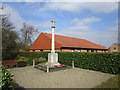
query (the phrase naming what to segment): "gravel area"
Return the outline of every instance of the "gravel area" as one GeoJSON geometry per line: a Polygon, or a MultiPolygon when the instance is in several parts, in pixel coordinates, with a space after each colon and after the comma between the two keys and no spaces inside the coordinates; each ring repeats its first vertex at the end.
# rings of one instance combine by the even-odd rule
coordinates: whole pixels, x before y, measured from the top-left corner
{"type": "Polygon", "coordinates": [[[14,68],[9,70],[13,75],[14,73],[14,77],[13,77],[16,82],[17,83],[21,86],[25,88],[92,88],[100,84],[108,79],[113,76],[115,75],[112,75],[108,74],[95,71],[93,71],[77,68],[69,69],[53,72],[47,73],[43,71],[32,67],[33,66],[27,66],[29,67],[14,68]]]}

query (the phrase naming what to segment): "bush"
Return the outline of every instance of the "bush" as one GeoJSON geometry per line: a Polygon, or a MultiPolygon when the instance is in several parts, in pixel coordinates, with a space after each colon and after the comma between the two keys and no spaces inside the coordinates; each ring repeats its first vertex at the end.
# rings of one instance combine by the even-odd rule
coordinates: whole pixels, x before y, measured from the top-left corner
{"type": "Polygon", "coordinates": [[[59,61],[61,64],[70,65],[71,65],[72,61],[76,62],[75,63],[75,67],[77,67],[85,69],[100,71],[102,72],[114,74],[118,74],[120,73],[119,69],[120,71],[120,60],[117,58],[120,57],[120,53],[90,53],[86,52],[88,53],[84,53],[74,52],[75,53],[71,52],[59,52],[59,61]]]}
{"type": "Polygon", "coordinates": [[[47,61],[45,58],[41,57],[38,59],[39,64],[40,63],[43,63],[47,61]]]}
{"type": "Polygon", "coordinates": [[[18,54],[17,61],[18,62],[26,62],[27,60],[27,58],[22,56],[19,56],[18,54]]]}
{"type": "Polygon", "coordinates": [[[18,67],[19,66],[27,66],[25,65],[29,66],[33,65],[33,61],[34,59],[37,64],[38,62],[38,58],[28,58],[18,55],[17,60],[18,67]]]}
{"type": "MultiPolygon", "coordinates": [[[[118,58],[120,57],[120,53],[97,53],[85,52],[87,53],[83,52],[58,52],[59,61],[62,65],[63,64],[71,66],[73,60],[75,63],[75,67],[77,67],[85,69],[100,71],[102,72],[114,74],[118,74],[120,73],[119,69],[120,71],[120,60],[118,58]]],[[[27,58],[28,61],[26,62],[29,63],[31,66],[32,64],[33,59],[37,58],[38,62],[42,62],[46,61],[39,58],[42,57],[43,59],[45,58],[47,62],[48,58],[48,53],[50,52],[15,52],[17,53],[13,55],[17,55],[27,58]]]]}
{"type": "MultiPolygon", "coordinates": [[[[27,66],[29,66],[33,65],[33,59],[32,58],[28,58],[26,62],[27,66]]],[[[37,59],[36,57],[35,62],[37,59]]]]}
{"type": "Polygon", "coordinates": [[[43,57],[44,58],[47,60],[48,54],[50,52],[19,52],[18,56],[19,55],[27,58],[33,58],[31,59],[43,57]]]}
{"type": "Polygon", "coordinates": [[[18,56],[17,59],[17,66],[19,67],[26,66],[27,62],[27,58],[20,56],[18,56]]]}
{"type": "Polygon", "coordinates": [[[0,65],[0,88],[2,88],[4,90],[13,90],[14,89],[13,85],[10,84],[13,82],[14,82],[12,78],[11,79],[12,76],[7,70],[4,66],[0,65]]]}
{"type": "Polygon", "coordinates": [[[47,59],[48,55],[49,52],[12,52],[8,51],[6,52],[2,52],[2,60],[13,60],[17,58],[19,56],[25,57],[28,58],[33,58],[31,59],[35,58],[39,58],[42,57],[46,59],[47,59]]]}
{"type": "Polygon", "coordinates": [[[12,60],[16,59],[17,56],[19,52],[15,52],[6,51],[2,52],[2,60],[12,60]]]}
{"type": "Polygon", "coordinates": [[[48,53],[50,52],[19,52],[18,57],[25,57],[27,59],[25,61],[28,66],[33,64],[33,60],[35,60],[36,64],[41,63],[43,63],[47,61],[48,53]]]}

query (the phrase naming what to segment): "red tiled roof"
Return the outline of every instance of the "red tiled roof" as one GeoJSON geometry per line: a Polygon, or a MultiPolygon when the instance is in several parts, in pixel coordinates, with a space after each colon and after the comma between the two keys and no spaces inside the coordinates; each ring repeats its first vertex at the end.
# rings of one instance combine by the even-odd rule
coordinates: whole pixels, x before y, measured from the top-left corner
{"type": "Polygon", "coordinates": [[[115,45],[120,46],[120,44],[115,43],[112,45],[115,45]]]}
{"type": "MultiPolygon", "coordinates": [[[[76,38],[64,36],[59,35],[55,35],[55,49],[60,49],[62,47],[68,47],[81,48],[85,48],[100,49],[105,49],[103,50],[108,49],[104,47],[96,44],[87,40],[83,39],[76,38]]],[[[41,33],[38,37],[30,47],[29,49],[31,50],[42,49],[51,49],[51,36],[52,38],[51,34],[45,33],[41,33]]]]}

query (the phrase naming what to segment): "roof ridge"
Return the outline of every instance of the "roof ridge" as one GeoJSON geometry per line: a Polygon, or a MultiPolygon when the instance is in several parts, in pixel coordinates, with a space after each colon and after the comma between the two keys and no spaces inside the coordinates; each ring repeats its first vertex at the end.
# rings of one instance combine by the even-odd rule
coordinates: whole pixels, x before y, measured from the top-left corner
{"type": "MultiPolygon", "coordinates": [[[[83,39],[74,37],[65,36],[56,34],[54,35],[65,37],[78,39],[85,40],[87,39],[83,39]]],[[[45,34],[49,34],[51,33],[46,33],[42,32],[45,34]]]]}
{"type": "MultiPolygon", "coordinates": [[[[66,36],[60,35],[55,34],[55,35],[64,37],[69,38],[77,39],[82,40],[88,41],[89,42],[95,45],[97,45],[99,44],[97,44],[90,41],[86,39],[84,39],[73,37],[66,36]]],[[[106,47],[100,45],[99,46],[103,47],[106,48],[106,47]]],[[[46,33],[44,34],[49,34],[52,35],[50,33],[46,33]]],[[[44,33],[44,32],[43,31],[43,33],[44,33]]],[[[61,44],[60,43],[60,45],[61,45],[61,44]]],[[[62,44],[62,46],[63,46],[63,45],[62,44]]]]}
{"type": "MultiPolygon", "coordinates": [[[[84,40],[89,42],[95,45],[97,45],[97,44],[90,41],[86,39],[84,39],[72,37],[60,35],[54,34],[57,36],[62,36],[63,37],[76,39],[80,40],[84,40]]],[[[44,33],[44,32],[42,33],[52,35],[49,33],[44,33]]],[[[106,47],[99,45],[100,46],[106,48],[106,47]]],[[[63,45],[59,43],[59,44],[63,46],[63,45]]],[[[46,36],[47,36],[48,35],[46,35],[46,36]]],[[[49,37],[48,36],[48,38],[49,38],[49,37]]],[[[58,42],[57,41],[57,43],[58,43],[58,42]]]]}
{"type": "MultiPolygon", "coordinates": [[[[93,44],[97,45],[99,44],[97,44],[86,39],[83,39],[93,44]]],[[[99,45],[99,46],[106,48],[106,47],[99,45]]]]}
{"type": "MultiPolygon", "coordinates": [[[[50,38],[46,35],[44,34],[49,34],[47,33],[43,33],[44,35],[48,38],[52,40],[51,38],[50,38]]],[[[63,45],[55,41],[56,43],[61,45],[62,47],[63,45]]],[[[41,34],[42,34],[42,33],[41,33],[41,34]]]]}

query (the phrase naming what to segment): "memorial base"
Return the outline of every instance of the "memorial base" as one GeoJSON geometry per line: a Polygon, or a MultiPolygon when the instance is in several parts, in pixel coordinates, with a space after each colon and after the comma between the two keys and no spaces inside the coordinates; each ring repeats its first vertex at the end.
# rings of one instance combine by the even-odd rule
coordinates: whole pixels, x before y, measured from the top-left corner
{"type": "Polygon", "coordinates": [[[54,65],[60,65],[60,63],[58,61],[58,54],[53,52],[51,53],[49,53],[48,56],[48,60],[47,65],[50,67],[54,67],[54,65]]]}

